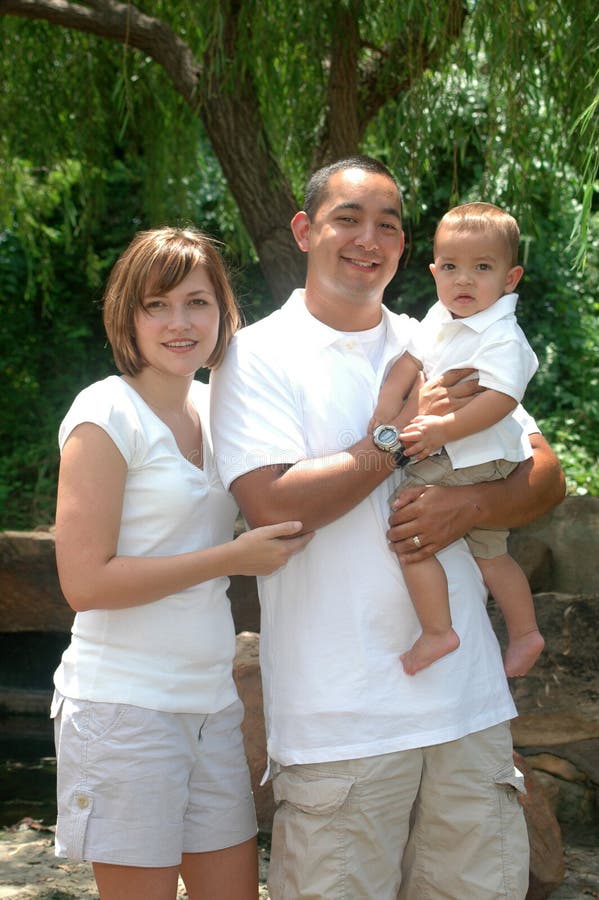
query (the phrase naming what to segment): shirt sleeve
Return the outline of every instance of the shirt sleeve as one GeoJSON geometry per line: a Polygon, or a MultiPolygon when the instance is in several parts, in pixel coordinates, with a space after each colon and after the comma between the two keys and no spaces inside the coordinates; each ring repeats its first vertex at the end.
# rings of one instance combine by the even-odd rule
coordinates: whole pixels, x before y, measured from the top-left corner
{"type": "Polygon", "coordinates": [[[514,410],[511,415],[513,416],[521,427],[524,434],[528,434],[541,433],[541,430],[535,420],[520,403],[514,410]]]}
{"type": "Polygon", "coordinates": [[[514,398],[518,403],[522,400],[528,384],[538,367],[538,362],[535,354],[526,342],[514,338],[495,341],[485,344],[475,356],[473,363],[479,374],[479,382],[481,386],[501,392],[514,398]]]}
{"type": "Polygon", "coordinates": [[[302,424],[301,407],[292,379],[292,368],[279,358],[270,341],[255,341],[251,325],[246,334],[244,330],[233,339],[223,363],[211,376],[211,427],[217,464],[221,480],[227,489],[236,478],[257,468],[277,464],[291,465],[307,456],[302,424]]]}
{"type": "Polygon", "coordinates": [[[136,411],[132,403],[113,381],[109,378],[91,385],[78,394],[62,422],[60,426],[58,439],[61,453],[69,436],[78,425],[87,422],[97,425],[104,430],[114,443],[130,468],[140,452],[143,433],[136,411]]]}

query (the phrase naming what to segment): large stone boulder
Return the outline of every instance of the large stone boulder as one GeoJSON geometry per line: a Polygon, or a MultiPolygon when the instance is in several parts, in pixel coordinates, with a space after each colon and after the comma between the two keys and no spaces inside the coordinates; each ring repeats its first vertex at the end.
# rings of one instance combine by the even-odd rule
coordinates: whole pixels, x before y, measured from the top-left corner
{"type": "Polygon", "coordinates": [[[565,872],[561,832],[550,802],[542,784],[524,758],[515,751],[514,756],[515,764],[524,776],[526,792],[520,800],[525,816],[530,846],[529,887],[525,900],[544,900],[562,883],[565,872]]]}
{"type": "Polygon", "coordinates": [[[274,799],[270,781],[261,785],[267,762],[266,745],[262,699],[262,688],[259,661],[259,635],[255,633],[243,632],[237,635],[236,657],[234,668],[234,675],[240,697],[244,704],[245,714],[242,728],[246,753],[250,769],[259,828],[264,831],[271,831],[274,808],[274,799]]]}
{"type": "MultiPolygon", "coordinates": [[[[523,801],[531,843],[531,882],[527,900],[540,900],[549,896],[563,878],[563,856],[561,840],[556,829],[556,817],[567,830],[596,822],[599,793],[599,672],[596,667],[599,656],[599,596],[585,596],[548,592],[535,595],[537,618],[546,642],[545,651],[525,678],[512,679],[511,688],[520,715],[512,722],[513,741],[518,753],[517,764],[524,772],[529,793],[523,801]]],[[[491,605],[490,614],[501,644],[505,646],[505,627],[500,613],[491,605]]]]}
{"type": "Polygon", "coordinates": [[[509,539],[509,551],[516,557],[528,575],[533,592],[547,590],[574,594],[599,595],[599,566],[597,560],[599,549],[599,497],[590,496],[568,497],[552,512],[530,524],[514,530],[509,539]],[[547,547],[550,552],[550,559],[546,554],[547,547]]]}
{"type": "Polygon", "coordinates": [[[54,534],[49,531],[19,532],[6,531],[0,534],[0,632],[40,631],[45,632],[70,632],[74,614],[66,602],[61,592],[56,568],[54,534]]]}

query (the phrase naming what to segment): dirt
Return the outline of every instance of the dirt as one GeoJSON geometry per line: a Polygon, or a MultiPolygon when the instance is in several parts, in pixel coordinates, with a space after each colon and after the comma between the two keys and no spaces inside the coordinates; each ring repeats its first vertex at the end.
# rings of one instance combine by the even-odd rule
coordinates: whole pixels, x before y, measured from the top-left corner
{"type": "MultiPolygon", "coordinates": [[[[76,864],[54,857],[53,829],[40,825],[33,821],[26,822],[0,833],[0,900],[80,900],[98,897],[90,864],[85,863],[76,864]]],[[[599,854],[588,834],[581,845],[565,842],[566,876],[564,882],[551,896],[553,900],[586,900],[599,897],[599,854]]],[[[263,842],[260,851],[260,900],[269,900],[265,883],[268,861],[268,842],[263,842]]],[[[177,896],[181,900],[187,895],[181,882],[177,896]]]]}

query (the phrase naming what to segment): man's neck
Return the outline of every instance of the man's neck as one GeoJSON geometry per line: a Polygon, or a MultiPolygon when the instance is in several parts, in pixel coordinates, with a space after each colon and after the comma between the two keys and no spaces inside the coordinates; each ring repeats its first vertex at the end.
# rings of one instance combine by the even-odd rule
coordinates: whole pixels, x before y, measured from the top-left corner
{"type": "Polygon", "coordinates": [[[363,331],[373,328],[380,324],[382,316],[382,300],[376,300],[344,298],[326,296],[321,292],[310,290],[307,285],[304,294],[305,306],[309,313],[324,324],[333,329],[346,332],[363,331]]]}

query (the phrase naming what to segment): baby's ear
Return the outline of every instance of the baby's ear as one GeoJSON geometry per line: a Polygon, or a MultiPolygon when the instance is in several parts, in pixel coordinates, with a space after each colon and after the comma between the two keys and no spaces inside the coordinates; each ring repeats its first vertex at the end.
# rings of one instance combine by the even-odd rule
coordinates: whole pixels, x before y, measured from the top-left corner
{"type": "Polygon", "coordinates": [[[506,293],[510,293],[514,291],[522,277],[524,270],[522,266],[518,265],[511,268],[508,272],[506,280],[506,293]]]}
{"type": "Polygon", "coordinates": [[[434,279],[435,278],[436,280],[436,267],[434,263],[430,263],[429,265],[429,269],[434,279]]]}

